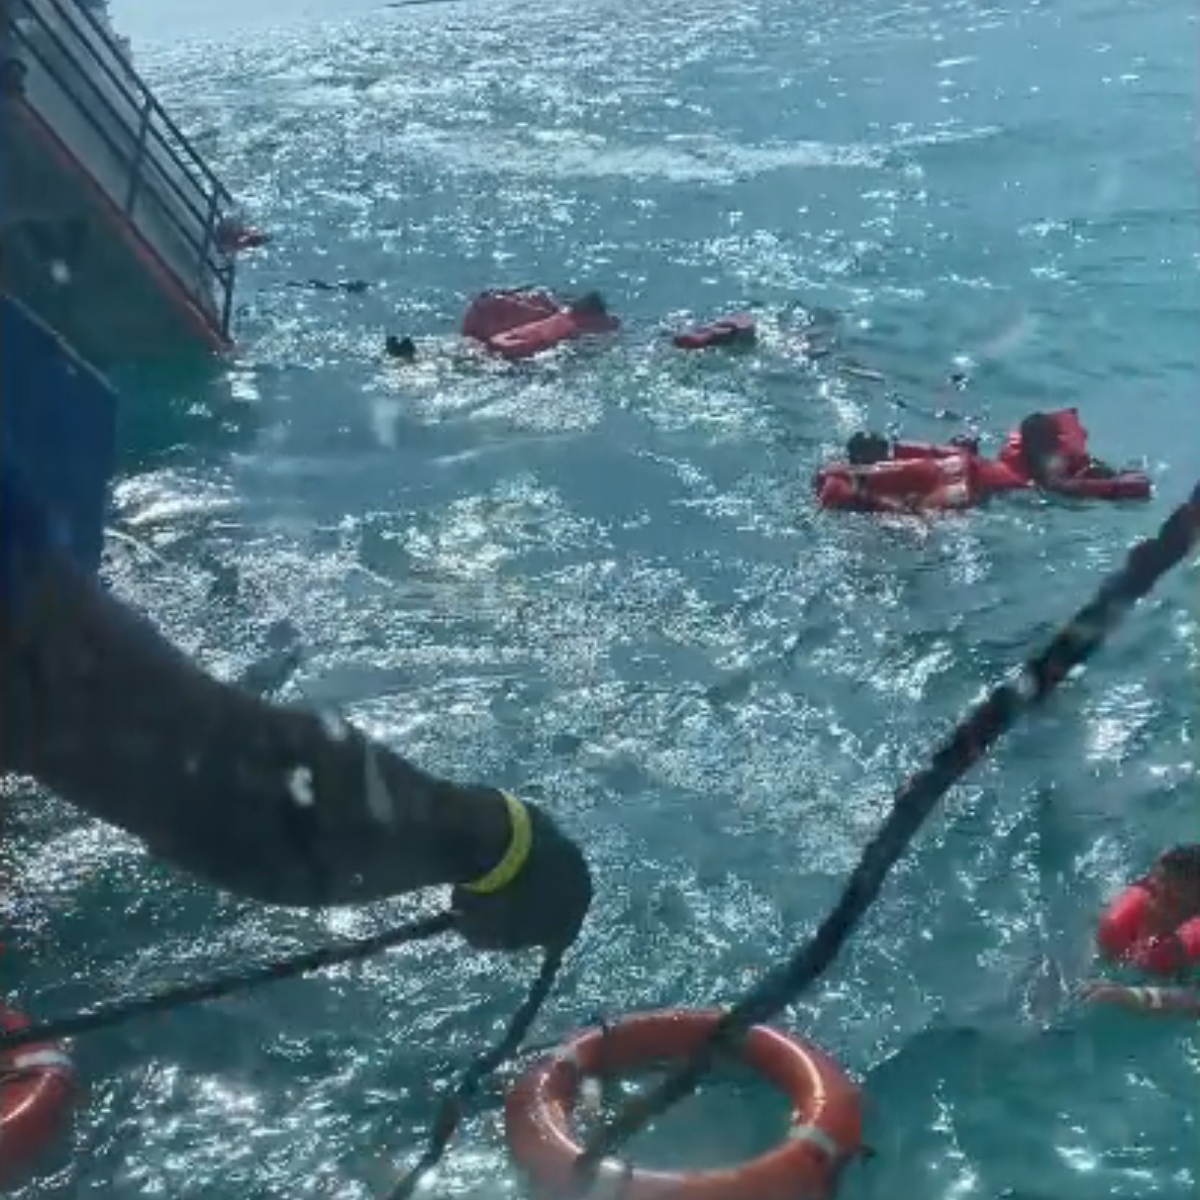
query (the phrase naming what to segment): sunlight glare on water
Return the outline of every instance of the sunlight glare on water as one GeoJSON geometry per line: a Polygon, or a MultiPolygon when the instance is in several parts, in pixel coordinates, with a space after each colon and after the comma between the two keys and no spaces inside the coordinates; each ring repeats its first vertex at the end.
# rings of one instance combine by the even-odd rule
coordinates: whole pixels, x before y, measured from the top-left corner
{"type": "MultiPolygon", "coordinates": [[[[654,7],[626,3],[415,7],[183,4],[171,21],[146,0],[114,10],[151,82],[273,242],[241,269],[237,363],[205,377],[130,377],[107,577],[214,673],[233,679],[263,655],[281,621],[300,632],[304,660],[281,696],[339,712],[434,771],[502,783],[546,804],[587,847],[598,883],[595,911],[535,1037],[565,1034],[602,1012],[727,1002],[815,927],[900,781],[968,703],[1050,633],[1200,477],[1195,345],[1200,266],[1194,162],[1195,12],[1181,0],[841,5],[760,0],[654,7]],[[867,425],[934,440],[960,430],[946,408],[980,431],[988,453],[1029,408],[1078,404],[1100,456],[1145,463],[1158,489],[1150,505],[1088,507],[1017,499],[930,525],[815,513],[810,478],[852,430],[867,425]],[[603,294],[626,327],[612,347],[582,347],[513,369],[480,359],[455,338],[471,292],[530,283],[603,294]],[[659,336],[666,323],[749,308],[759,317],[760,345],[739,355],[681,356],[659,336]],[[802,351],[808,317],[836,328],[835,352],[810,361],[802,351]],[[418,339],[412,371],[379,361],[386,332],[418,339]],[[287,288],[310,277],[372,281],[361,296],[287,288]]],[[[1165,845],[1195,835],[1196,568],[1169,578],[1083,673],[949,796],[836,966],[779,1023],[823,1045],[866,1085],[874,1160],[847,1173],[842,1200],[1182,1200],[1197,1194],[1195,1029],[1069,1009],[1049,1034],[1021,1013],[1059,1014],[1063,989],[1086,972],[1097,909],[1165,845]]],[[[534,967],[437,940],[365,964],[79,1041],[86,1093],[72,1142],[20,1200],[377,1197],[418,1154],[445,1081],[501,1028],[534,967]]],[[[9,952],[24,1005],[42,1015],[432,911],[441,896],[402,899],[366,914],[285,914],[211,892],[40,795],[20,794],[7,856],[18,875],[9,952]]],[[[474,1107],[428,1194],[474,1200],[521,1193],[507,1159],[496,1092],[474,1107]]],[[[770,1100],[745,1099],[742,1128],[716,1103],[657,1133],[655,1155],[740,1154],[774,1118],[770,1100]]]]}

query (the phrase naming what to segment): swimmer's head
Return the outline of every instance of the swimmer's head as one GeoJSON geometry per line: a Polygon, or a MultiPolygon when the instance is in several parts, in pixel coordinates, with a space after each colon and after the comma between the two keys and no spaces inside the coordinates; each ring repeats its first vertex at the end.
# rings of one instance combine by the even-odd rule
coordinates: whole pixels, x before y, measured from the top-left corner
{"type": "Polygon", "coordinates": [[[588,313],[600,315],[607,315],[606,303],[599,292],[591,291],[572,301],[569,306],[572,311],[578,313],[588,313]]]}
{"type": "Polygon", "coordinates": [[[1150,876],[1150,882],[1160,908],[1169,912],[1176,921],[1183,921],[1200,914],[1200,844],[1187,844],[1174,847],[1163,853],[1156,862],[1150,876]]]}
{"type": "Polygon", "coordinates": [[[398,339],[395,335],[388,335],[385,341],[385,353],[390,357],[401,361],[410,362],[415,359],[416,349],[413,340],[407,336],[398,339]]]}
{"type": "Polygon", "coordinates": [[[857,466],[870,465],[888,460],[891,455],[891,449],[887,438],[877,433],[859,431],[851,436],[847,444],[847,455],[849,463],[857,466]]]}
{"type": "Polygon", "coordinates": [[[1042,483],[1050,476],[1056,473],[1060,451],[1060,436],[1058,426],[1052,417],[1045,413],[1035,412],[1026,417],[1020,424],[1019,431],[1026,468],[1033,479],[1042,483]]]}

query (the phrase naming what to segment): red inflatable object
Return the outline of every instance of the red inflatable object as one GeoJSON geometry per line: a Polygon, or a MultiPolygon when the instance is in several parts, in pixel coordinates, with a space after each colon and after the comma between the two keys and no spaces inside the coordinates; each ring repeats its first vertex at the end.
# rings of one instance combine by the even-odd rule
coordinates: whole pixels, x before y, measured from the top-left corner
{"type": "Polygon", "coordinates": [[[620,326],[617,319],[605,314],[562,309],[547,317],[494,335],[487,343],[489,349],[509,360],[524,359],[546,351],[564,342],[587,335],[611,332],[620,326]]]}
{"type": "Polygon", "coordinates": [[[487,291],[475,297],[463,317],[462,335],[487,344],[494,336],[550,316],[559,311],[560,306],[549,293],[538,290],[517,290],[513,291],[487,291]]]}
{"type": "Polygon", "coordinates": [[[697,350],[711,347],[734,344],[743,345],[752,344],[756,339],[756,324],[750,315],[740,314],[716,320],[706,325],[678,333],[673,336],[673,344],[678,348],[686,350],[697,350]]]}
{"type": "Polygon", "coordinates": [[[1111,960],[1124,961],[1152,974],[1168,976],[1191,967],[1200,966],[1200,916],[1193,918],[1166,935],[1156,934],[1150,920],[1152,913],[1152,893],[1144,882],[1137,882],[1120,894],[1102,915],[1097,932],[1097,945],[1102,955],[1111,960]]]}
{"type": "MultiPolygon", "coordinates": [[[[6,1187],[23,1176],[59,1133],[73,1098],[75,1077],[71,1060],[60,1047],[49,1044],[34,1044],[0,1055],[0,1187],[6,1187]]],[[[0,1030],[13,1031],[25,1028],[28,1022],[18,1014],[0,1007],[0,1030]]]]}
{"type": "Polygon", "coordinates": [[[486,292],[474,299],[464,318],[463,335],[482,342],[491,351],[509,360],[529,358],[567,341],[591,334],[607,333],[619,328],[620,322],[608,313],[589,307],[577,309],[561,304],[550,294],[538,289],[507,292],[486,292]]]}

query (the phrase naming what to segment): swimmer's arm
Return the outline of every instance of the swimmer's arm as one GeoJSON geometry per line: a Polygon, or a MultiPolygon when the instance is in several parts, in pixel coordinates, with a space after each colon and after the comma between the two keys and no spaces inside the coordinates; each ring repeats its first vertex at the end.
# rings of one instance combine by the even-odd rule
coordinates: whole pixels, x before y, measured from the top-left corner
{"type": "Polygon", "coordinates": [[[1093,1003],[1105,1003],[1152,1015],[1200,1017],[1200,990],[1186,987],[1129,986],[1100,981],[1084,985],[1081,997],[1093,1003]]]}
{"type": "Polygon", "coordinates": [[[61,559],[43,559],[23,589],[20,610],[0,610],[0,770],[26,773],[83,810],[143,840],[152,853],[232,891],[270,903],[304,906],[363,902],[428,886],[476,879],[494,867],[507,850],[511,825],[505,799],[494,789],[459,786],[436,779],[382,748],[371,748],[357,731],[332,728],[315,715],[272,706],[233,686],[216,681],[168,643],[151,624],[61,559]]]}

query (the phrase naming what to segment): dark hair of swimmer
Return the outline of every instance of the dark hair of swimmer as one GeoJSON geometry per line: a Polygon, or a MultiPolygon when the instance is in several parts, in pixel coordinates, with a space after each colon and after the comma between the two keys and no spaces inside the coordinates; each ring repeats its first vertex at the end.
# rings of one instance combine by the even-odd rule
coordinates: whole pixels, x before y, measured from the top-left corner
{"type": "Polygon", "coordinates": [[[1030,476],[1039,484],[1045,484],[1050,481],[1051,471],[1050,459],[1059,452],[1059,432],[1055,421],[1047,413],[1035,412],[1026,417],[1019,426],[1023,458],[1030,476]]]}
{"type": "Polygon", "coordinates": [[[1183,879],[1187,879],[1200,887],[1200,843],[1175,846],[1163,853],[1156,864],[1156,868],[1163,873],[1183,879]]]}
{"type": "Polygon", "coordinates": [[[572,301],[569,306],[571,311],[579,313],[593,313],[602,315],[607,314],[607,306],[601,294],[595,291],[591,291],[572,301]]]}
{"type": "Polygon", "coordinates": [[[388,335],[385,341],[385,352],[391,358],[409,362],[414,361],[416,354],[416,348],[412,338],[407,336],[398,339],[395,335],[388,335]]]}
{"type": "Polygon", "coordinates": [[[877,433],[859,431],[852,435],[847,442],[847,456],[851,465],[870,465],[881,462],[888,461],[891,457],[891,447],[887,438],[877,433]]]}

